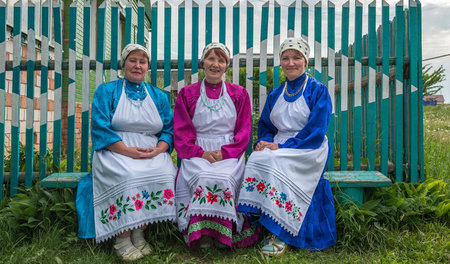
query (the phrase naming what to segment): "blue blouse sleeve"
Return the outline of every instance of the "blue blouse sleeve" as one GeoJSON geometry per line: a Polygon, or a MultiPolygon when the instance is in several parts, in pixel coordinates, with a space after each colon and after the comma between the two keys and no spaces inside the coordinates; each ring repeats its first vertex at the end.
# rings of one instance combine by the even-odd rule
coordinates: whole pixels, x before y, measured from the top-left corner
{"type": "Polygon", "coordinates": [[[322,144],[327,130],[332,108],[331,100],[326,86],[314,80],[309,84],[309,89],[306,89],[304,93],[305,100],[310,110],[308,121],[304,128],[294,137],[289,139],[283,144],[279,144],[279,148],[314,149],[319,148],[322,144]]]}
{"type": "Polygon", "coordinates": [[[92,149],[94,151],[101,150],[114,143],[122,140],[120,136],[112,129],[111,122],[115,110],[117,106],[118,101],[117,97],[118,81],[108,83],[99,85],[99,86],[95,92],[92,104],[91,123],[91,137],[93,146],[92,149]]]}
{"type": "Polygon", "coordinates": [[[276,127],[272,123],[270,119],[270,114],[272,109],[281,93],[281,89],[279,88],[269,93],[258,123],[258,139],[254,145],[261,141],[273,142],[274,138],[278,131],[276,127]]]}
{"type": "Polygon", "coordinates": [[[171,107],[167,95],[163,92],[157,88],[151,85],[146,83],[147,89],[149,91],[150,95],[156,106],[161,119],[163,124],[163,128],[156,136],[159,138],[157,142],[162,141],[166,142],[169,146],[168,153],[171,153],[173,150],[173,115],[171,107]]]}

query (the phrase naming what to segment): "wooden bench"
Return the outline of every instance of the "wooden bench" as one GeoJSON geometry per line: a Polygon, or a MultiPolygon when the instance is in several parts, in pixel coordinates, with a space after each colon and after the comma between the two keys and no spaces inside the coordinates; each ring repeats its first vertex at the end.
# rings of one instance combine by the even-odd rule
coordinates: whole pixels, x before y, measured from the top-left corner
{"type": "Polygon", "coordinates": [[[330,171],[325,173],[324,177],[328,179],[332,187],[336,189],[336,194],[339,202],[342,203],[354,202],[358,205],[362,205],[364,201],[364,189],[371,187],[381,187],[393,185],[392,184],[391,180],[380,172],[376,171],[330,171]]]}
{"type": "MultiPolygon", "coordinates": [[[[355,202],[358,206],[364,203],[364,189],[372,187],[380,187],[393,185],[392,184],[391,180],[380,172],[376,171],[331,171],[325,173],[324,177],[328,179],[332,187],[336,189],[336,193],[338,200],[342,203],[355,202]]],[[[87,172],[77,172],[73,173],[55,173],[50,175],[41,181],[41,186],[47,188],[75,188],[81,178],[87,174],[87,172]]]]}

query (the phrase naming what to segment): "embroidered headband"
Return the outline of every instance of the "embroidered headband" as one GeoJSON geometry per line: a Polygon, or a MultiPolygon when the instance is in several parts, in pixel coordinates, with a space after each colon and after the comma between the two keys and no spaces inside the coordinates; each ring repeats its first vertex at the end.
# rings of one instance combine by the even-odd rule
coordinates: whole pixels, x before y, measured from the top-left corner
{"type": "MultiPolygon", "coordinates": [[[[121,67],[123,68],[125,61],[128,56],[131,52],[136,50],[140,50],[144,51],[147,56],[148,60],[150,57],[150,56],[147,49],[143,46],[138,44],[134,44],[133,43],[129,44],[122,50],[120,62],[121,67]]],[[[149,63],[150,65],[150,60],[149,63]]]]}
{"type": "Polygon", "coordinates": [[[302,38],[295,38],[289,37],[291,38],[288,38],[281,44],[279,54],[280,58],[284,51],[291,49],[299,51],[305,58],[307,63],[308,63],[310,51],[310,48],[307,42],[302,38]]]}
{"type": "Polygon", "coordinates": [[[223,51],[227,55],[228,59],[228,61],[231,61],[231,57],[229,49],[223,44],[219,42],[213,42],[209,44],[203,49],[202,55],[200,59],[200,63],[201,62],[205,59],[206,54],[211,50],[217,48],[223,51]]]}

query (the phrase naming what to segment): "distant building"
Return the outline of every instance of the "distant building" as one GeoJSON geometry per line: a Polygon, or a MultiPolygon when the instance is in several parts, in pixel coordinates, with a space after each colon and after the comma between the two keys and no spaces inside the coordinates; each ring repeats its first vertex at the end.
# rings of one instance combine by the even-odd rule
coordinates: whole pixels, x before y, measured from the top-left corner
{"type": "Polygon", "coordinates": [[[439,105],[444,104],[444,100],[445,102],[443,95],[427,95],[423,97],[423,101],[424,105],[439,105]]]}

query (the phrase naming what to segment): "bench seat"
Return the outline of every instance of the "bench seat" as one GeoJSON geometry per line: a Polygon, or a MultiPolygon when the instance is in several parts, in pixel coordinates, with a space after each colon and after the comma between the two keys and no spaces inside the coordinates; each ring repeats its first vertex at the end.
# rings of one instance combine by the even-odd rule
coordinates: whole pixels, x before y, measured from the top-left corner
{"type": "MultiPolygon", "coordinates": [[[[360,205],[364,202],[364,188],[389,186],[392,185],[391,180],[380,172],[376,171],[330,171],[325,173],[324,177],[330,181],[331,186],[337,190],[337,194],[338,200],[342,203],[346,203],[350,201],[360,205]]],[[[88,173],[86,172],[75,172],[71,173],[55,173],[50,175],[41,181],[41,186],[47,188],[76,188],[79,180],[88,173]]]]}

